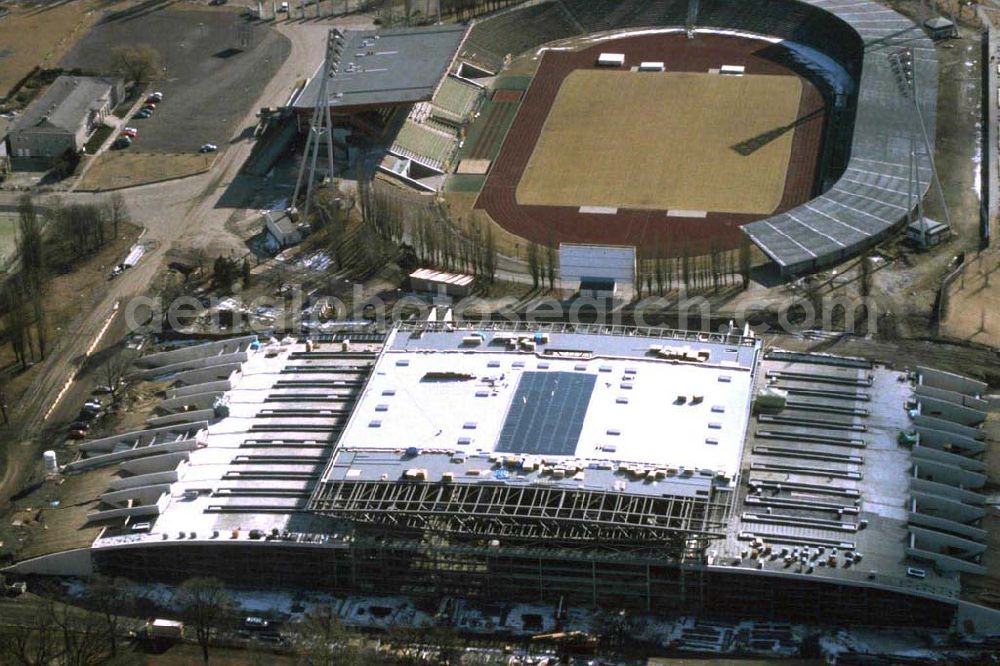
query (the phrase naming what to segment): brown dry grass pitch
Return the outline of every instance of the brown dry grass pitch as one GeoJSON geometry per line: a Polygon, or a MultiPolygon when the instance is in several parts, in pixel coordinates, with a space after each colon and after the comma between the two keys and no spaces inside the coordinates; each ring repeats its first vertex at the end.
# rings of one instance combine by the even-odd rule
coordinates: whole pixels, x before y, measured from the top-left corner
{"type": "Polygon", "coordinates": [[[152,153],[121,151],[106,151],[98,156],[83,176],[78,189],[88,191],[97,191],[130,187],[179,178],[202,173],[210,169],[219,153],[152,153]]]}
{"type": "MultiPolygon", "coordinates": [[[[6,95],[12,86],[37,65],[43,68],[54,67],[65,52],[71,47],[101,15],[102,4],[96,0],[81,0],[73,2],[11,6],[9,14],[0,21],[0,96],[6,95]]],[[[116,3],[102,5],[104,9],[113,9],[116,3]]]]}
{"type": "Polygon", "coordinates": [[[794,133],[791,129],[747,156],[736,152],[733,146],[794,122],[798,114],[802,92],[801,80],[793,76],[767,75],[725,76],[705,73],[575,70],[564,79],[517,189],[517,200],[520,205],[583,206],[661,210],[665,209],[769,215],[782,201],[794,133]]]}

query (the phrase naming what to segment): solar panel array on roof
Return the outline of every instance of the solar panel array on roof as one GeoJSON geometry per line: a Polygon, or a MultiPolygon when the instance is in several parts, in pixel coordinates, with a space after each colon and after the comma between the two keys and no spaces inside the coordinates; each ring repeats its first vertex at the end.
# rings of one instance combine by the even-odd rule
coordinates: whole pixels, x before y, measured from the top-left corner
{"type": "Polygon", "coordinates": [[[556,455],[574,455],[596,380],[596,375],[565,372],[525,372],[521,376],[509,410],[502,427],[496,451],[506,453],[518,453],[556,455]]]}

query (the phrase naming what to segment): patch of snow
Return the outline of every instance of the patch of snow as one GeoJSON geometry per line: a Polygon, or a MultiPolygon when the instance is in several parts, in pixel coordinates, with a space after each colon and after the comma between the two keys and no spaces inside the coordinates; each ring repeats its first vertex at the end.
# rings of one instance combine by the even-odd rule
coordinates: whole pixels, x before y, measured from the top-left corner
{"type": "Polygon", "coordinates": [[[318,271],[325,271],[332,263],[332,258],[324,252],[318,252],[301,258],[297,263],[305,268],[318,271]]]}
{"type": "Polygon", "coordinates": [[[980,201],[982,198],[982,162],[983,156],[981,128],[981,123],[976,123],[975,143],[974,152],[972,157],[973,171],[973,182],[972,187],[980,201]]]}

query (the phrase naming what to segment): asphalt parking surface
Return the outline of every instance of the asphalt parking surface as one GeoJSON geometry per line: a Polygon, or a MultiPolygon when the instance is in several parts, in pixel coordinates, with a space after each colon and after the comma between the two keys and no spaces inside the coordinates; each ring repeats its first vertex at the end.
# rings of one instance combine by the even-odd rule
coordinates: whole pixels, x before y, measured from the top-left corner
{"type": "Polygon", "coordinates": [[[204,143],[217,144],[221,150],[244,131],[253,131],[237,126],[290,52],[290,41],[266,24],[247,21],[237,12],[226,9],[178,9],[166,8],[145,13],[120,15],[110,14],[95,25],[61,61],[62,67],[104,72],[112,70],[112,49],[117,46],[147,44],[158,50],[163,71],[160,79],[153,82],[149,89],[163,92],[164,99],[148,119],[127,119],[125,125],[135,127],[140,134],[128,150],[146,152],[195,152],[204,143]]]}

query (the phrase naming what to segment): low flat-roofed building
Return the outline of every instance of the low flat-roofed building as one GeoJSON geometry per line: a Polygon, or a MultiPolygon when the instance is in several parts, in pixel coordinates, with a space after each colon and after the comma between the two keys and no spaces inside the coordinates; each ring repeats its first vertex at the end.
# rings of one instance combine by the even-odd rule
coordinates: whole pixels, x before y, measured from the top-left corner
{"type": "Polygon", "coordinates": [[[14,168],[39,165],[63,155],[67,150],[78,151],[82,149],[88,137],[103,121],[124,96],[124,85],[122,79],[65,75],[57,78],[39,98],[32,102],[11,129],[7,139],[14,168]]]}
{"type": "Polygon", "coordinates": [[[470,295],[474,286],[474,279],[472,275],[451,273],[424,268],[415,271],[409,275],[411,289],[415,291],[432,293],[461,298],[470,295]]]}
{"type": "Polygon", "coordinates": [[[950,226],[932,219],[926,217],[921,220],[916,220],[908,224],[906,228],[906,239],[919,248],[924,249],[936,246],[950,237],[950,226]]]}
{"type": "Polygon", "coordinates": [[[928,19],[924,22],[924,26],[932,40],[938,40],[958,37],[958,32],[955,23],[949,19],[944,17],[939,16],[928,19]]]}
{"type": "Polygon", "coordinates": [[[295,222],[290,214],[284,210],[272,210],[264,213],[264,229],[271,242],[270,244],[281,249],[300,243],[305,235],[305,229],[303,225],[295,222]]]}

